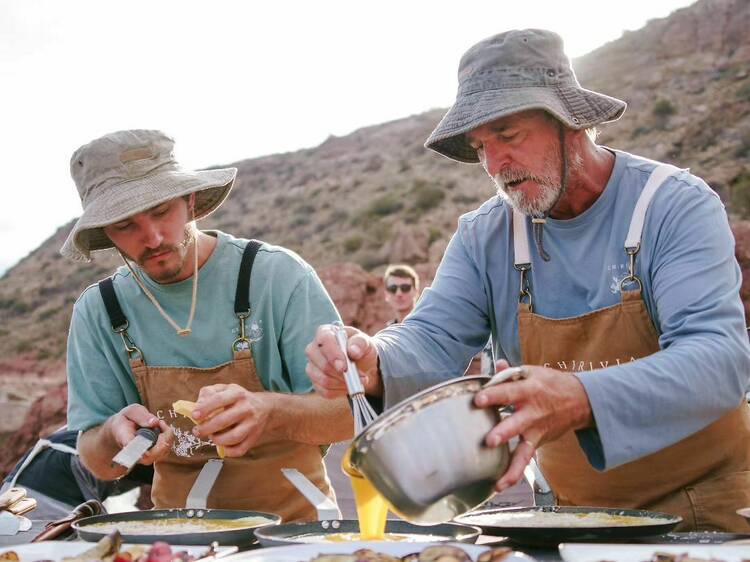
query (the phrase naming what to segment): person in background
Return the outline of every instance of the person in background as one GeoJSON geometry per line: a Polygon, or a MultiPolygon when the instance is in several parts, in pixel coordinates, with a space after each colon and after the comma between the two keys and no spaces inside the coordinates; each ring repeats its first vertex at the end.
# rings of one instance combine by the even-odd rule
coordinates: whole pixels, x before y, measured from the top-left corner
{"type": "Polygon", "coordinates": [[[418,275],[412,267],[404,264],[392,264],[387,267],[383,276],[385,289],[385,300],[391,307],[395,316],[385,324],[388,326],[402,322],[407,315],[411,312],[419,296],[420,280],[418,275]]]}
{"type": "MultiPolygon", "coordinates": [[[[499,34],[473,45],[460,61],[457,99],[430,136],[425,146],[453,160],[481,165],[497,187],[497,195],[460,219],[432,283],[403,323],[386,328],[373,337],[349,327],[348,355],[355,360],[367,394],[384,396],[386,407],[427,387],[458,375],[491,335],[496,359],[520,368],[523,377],[479,391],[474,400],[478,407],[514,406],[514,411],[491,430],[484,441],[491,448],[519,437],[509,468],[495,486],[500,492],[517,482],[534,454],[562,505],[640,508],[682,516],[679,530],[747,532],[747,523],[735,511],[750,504],[750,410],[744,396],[750,375],[750,349],[739,291],[742,279],[726,212],[717,194],[691,172],[596,143],[595,126],[620,118],[627,105],[621,100],[580,87],[557,33],[528,28],[499,34]]],[[[330,326],[321,326],[307,350],[309,375],[318,393],[333,397],[343,393],[345,361],[330,326]]]]}
{"type": "Polygon", "coordinates": [[[162,431],[155,444],[139,462],[154,465],[152,500],[157,508],[184,507],[190,490],[202,470],[218,465],[209,461],[226,454],[207,501],[209,507],[263,511],[279,514],[286,521],[316,519],[315,508],[282,476],[281,467],[296,468],[333,499],[319,446],[352,436],[351,412],[344,397],[334,403],[317,395],[305,373],[304,347],[320,322],[338,322],[339,315],[313,268],[293,252],[281,247],[197,228],[196,222],[220,207],[235,182],[236,167],[193,171],[180,167],[174,155],[174,141],[159,130],[127,130],[108,134],[79,148],[70,159],[71,173],[82,199],[83,212],[64,244],[60,253],[75,260],[90,261],[92,252],[114,249],[125,264],[108,278],[85,289],[73,307],[67,350],[68,426],[83,432],[77,446],[84,465],[100,480],[120,479],[125,469],[112,463],[113,457],[132,440],[138,427],[158,427],[162,431]],[[172,407],[177,400],[197,402],[187,416],[172,407]]]}
{"type": "Polygon", "coordinates": [[[42,439],[18,461],[5,479],[0,493],[13,486],[20,486],[27,490],[27,496],[37,500],[37,506],[30,515],[35,519],[54,520],[65,516],[81,503],[93,499],[103,502],[109,497],[121,494],[143,485],[151,485],[153,478],[153,466],[138,465],[121,479],[110,481],[98,479],[82,464],[77,449],[78,431],[61,429],[42,439]]]}

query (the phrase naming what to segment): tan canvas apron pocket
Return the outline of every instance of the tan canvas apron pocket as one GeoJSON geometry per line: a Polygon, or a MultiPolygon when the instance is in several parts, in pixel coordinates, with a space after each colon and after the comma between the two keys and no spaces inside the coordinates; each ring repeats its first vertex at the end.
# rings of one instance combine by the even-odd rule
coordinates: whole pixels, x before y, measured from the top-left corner
{"type": "Polygon", "coordinates": [[[702,530],[720,530],[741,533],[747,533],[750,529],[746,521],[740,516],[735,513],[737,509],[750,506],[750,471],[742,471],[728,474],[707,480],[686,488],[696,519],[697,527],[702,530]]]}

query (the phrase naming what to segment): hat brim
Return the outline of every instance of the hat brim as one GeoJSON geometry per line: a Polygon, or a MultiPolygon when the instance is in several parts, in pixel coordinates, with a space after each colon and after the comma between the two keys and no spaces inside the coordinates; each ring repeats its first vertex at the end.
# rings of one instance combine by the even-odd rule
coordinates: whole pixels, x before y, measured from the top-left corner
{"type": "Polygon", "coordinates": [[[223,168],[199,171],[170,170],[129,181],[119,183],[109,187],[87,205],[83,213],[74,226],[60,251],[65,256],[73,259],[87,261],[91,259],[91,252],[112,248],[113,244],[103,231],[103,227],[109,226],[175,198],[196,193],[195,214],[196,220],[208,215],[221,205],[231,190],[237,173],[237,168],[223,168]]]}
{"type": "Polygon", "coordinates": [[[469,131],[503,117],[526,110],[539,109],[546,110],[568,127],[574,129],[585,129],[602,123],[618,120],[628,105],[622,100],[578,87],[560,85],[556,88],[544,87],[526,87],[522,88],[485,90],[459,96],[455,104],[451,107],[425,143],[425,147],[454,160],[469,163],[480,162],[475,149],[470,146],[465,136],[469,131]]]}

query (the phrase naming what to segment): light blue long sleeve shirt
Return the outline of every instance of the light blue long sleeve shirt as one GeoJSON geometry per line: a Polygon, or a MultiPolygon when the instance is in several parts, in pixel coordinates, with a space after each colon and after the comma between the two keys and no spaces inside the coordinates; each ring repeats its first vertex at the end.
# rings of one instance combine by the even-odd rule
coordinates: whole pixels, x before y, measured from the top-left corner
{"type": "MultiPolygon", "coordinates": [[[[579,442],[593,467],[604,471],[664,448],[705,427],[742,402],[750,373],[750,351],[740,296],[741,272],[734,256],[734,241],[721,200],[703,181],[685,170],[667,179],[654,196],[646,216],[636,271],[643,284],[643,298],[659,337],[660,351],[641,360],[591,371],[579,363],[558,366],[575,372],[588,394],[597,428],[577,432],[579,442]]],[[[513,365],[521,364],[517,315],[520,275],[513,265],[512,209],[497,195],[475,210],[461,217],[431,287],[425,290],[412,314],[401,324],[387,328],[375,335],[384,385],[386,407],[433,384],[460,375],[491,334],[496,358],[505,358],[513,365]]],[[[603,193],[589,209],[570,220],[547,219],[543,243],[552,260],[544,263],[533,246],[530,281],[535,313],[557,319],[580,315],[620,303],[619,280],[628,273],[628,257],[623,248],[634,207],[656,162],[615,150],[615,166],[603,193]]],[[[534,240],[527,220],[528,240],[534,240]]]]}

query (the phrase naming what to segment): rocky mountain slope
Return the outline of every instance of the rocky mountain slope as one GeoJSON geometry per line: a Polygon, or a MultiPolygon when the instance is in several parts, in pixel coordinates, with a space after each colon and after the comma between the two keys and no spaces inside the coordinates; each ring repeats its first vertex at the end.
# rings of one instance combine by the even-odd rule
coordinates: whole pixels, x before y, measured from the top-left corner
{"type": "MultiPolygon", "coordinates": [[[[377,274],[385,263],[396,260],[417,263],[429,279],[459,216],[494,194],[490,181],[479,167],[455,164],[424,149],[422,144],[445,110],[437,109],[415,116],[361,129],[343,137],[331,137],[316,148],[240,161],[237,184],[227,203],[201,225],[206,228],[220,228],[241,236],[262,238],[295,249],[317,268],[347,320],[370,330],[377,329],[389,313],[382,304],[382,285],[377,274]]],[[[582,85],[624,99],[630,107],[621,121],[601,128],[599,142],[686,167],[705,178],[722,196],[734,221],[738,240],[738,256],[748,266],[750,233],[742,221],[750,212],[750,4],[747,0],[703,0],[630,32],[573,62],[582,85]]],[[[49,387],[64,380],[64,346],[72,303],[84,287],[107,274],[118,261],[106,255],[87,265],[65,261],[57,252],[73,223],[68,223],[0,279],[0,398],[5,414],[0,415],[0,432],[14,430],[22,421],[18,414],[49,387]],[[19,381],[38,381],[19,392],[19,381]],[[18,408],[4,408],[16,400],[18,408]]]]}

